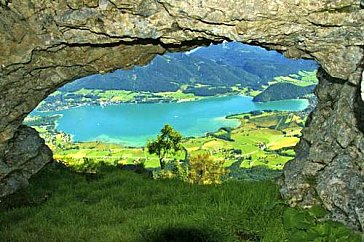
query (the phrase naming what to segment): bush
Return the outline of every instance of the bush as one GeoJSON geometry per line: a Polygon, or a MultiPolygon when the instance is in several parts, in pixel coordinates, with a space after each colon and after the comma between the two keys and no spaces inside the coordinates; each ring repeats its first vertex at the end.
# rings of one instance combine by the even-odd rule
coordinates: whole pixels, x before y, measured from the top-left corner
{"type": "Polygon", "coordinates": [[[213,159],[207,152],[203,154],[199,154],[190,158],[188,170],[188,181],[192,183],[201,184],[220,184],[222,181],[222,177],[227,174],[227,171],[223,165],[225,161],[213,159]]]}
{"type": "Polygon", "coordinates": [[[164,169],[162,170],[153,171],[152,175],[154,180],[155,179],[157,180],[160,179],[172,179],[176,178],[176,173],[171,170],[164,169]]]}
{"type": "Polygon", "coordinates": [[[182,162],[177,160],[169,163],[164,169],[153,171],[153,179],[176,179],[190,183],[203,185],[206,184],[218,184],[222,183],[223,177],[228,173],[227,169],[223,166],[224,162],[223,160],[216,160],[211,156],[207,153],[203,153],[190,157],[189,163],[182,162]]]}
{"type": "Polygon", "coordinates": [[[171,161],[167,163],[165,169],[162,169],[153,171],[153,178],[156,179],[177,179],[183,181],[188,181],[188,167],[184,162],[174,159],[176,160],[171,161]]]}

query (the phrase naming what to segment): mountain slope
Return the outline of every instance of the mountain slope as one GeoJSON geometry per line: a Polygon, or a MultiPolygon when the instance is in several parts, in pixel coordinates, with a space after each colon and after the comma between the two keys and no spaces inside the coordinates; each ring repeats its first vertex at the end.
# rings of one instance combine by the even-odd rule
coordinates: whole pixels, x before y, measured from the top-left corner
{"type": "Polygon", "coordinates": [[[283,55],[275,51],[268,51],[260,47],[247,45],[236,42],[227,42],[217,45],[212,45],[208,47],[202,47],[192,53],[191,56],[213,60],[220,64],[241,68],[248,72],[257,76],[266,81],[270,80],[277,76],[283,76],[296,73],[301,70],[313,70],[317,69],[317,64],[313,61],[303,60],[301,59],[297,60],[285,58],[283,55]]]}
{"type": "Polygon", "coordinates": [[[304,86],[299,86],[289,83],[277,83],[270,86],[265,90],[261,93],[254,97],[253,100],[255,102],[259,102],[276,101],[281,100],[292,99],[301,98],[309,94],[312,94],[314,89],[316,85],[312,85],[303,87],[304,86]]]}
{"type": "Polygon", "coordinates": [[[238,84],[242,87],[249,87],[254,89],[258,89],[276,76],[291,74],[296,73],[300,70],[313,70],[317,68],[316,63],[312,61],[298,60],[290,60],[285,58],[279,53],[272,51],[267,51],[261,48],[245,45],[239,43],[231,42],[198,49],[185,53],[169,53],[162,56],[157,56],[149,65],[141,67],[136,67],[131,70],[118,70],[112,73],[101,75],[93,75],[73,82],[63,87],[62,90],[67,91],[74,91],[84,88],[88,89],[111,90],[146,91],[150,92],[175,91],[179,89],[183,85],[189,85],[194,86],[197,84],[207,85],[213,87],[230,87],[238,84]]]}
{"type": "Polygon", "coordinates": [[[137,67],[132,70],[125,71],[120,70],[104,75],[95,75],[78,80],[64,87],[63,90],[70,91],[74,91],[82,88],[106,90],[119,90],[142,91],[158,92],[163,91],[175,91],[179,89],[181,85],[188,84],[202,84],[214,86],[227,86],[239,84],[252,87],[261,82],[261,78],[248,72],[241,68],[224,66],[220,65],[213,61],[197,57],[192,57],[185,54],[177,53],[163,55],[156,57],[148,66],[142,67],[137,67]]]}

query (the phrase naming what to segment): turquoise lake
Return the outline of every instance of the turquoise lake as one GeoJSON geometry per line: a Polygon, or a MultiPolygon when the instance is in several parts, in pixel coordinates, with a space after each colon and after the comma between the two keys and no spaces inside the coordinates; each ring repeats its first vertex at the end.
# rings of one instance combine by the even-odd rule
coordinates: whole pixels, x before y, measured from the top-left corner
{"type": "Polygon", "coordinates": [[[74,141],[100,141],[113,143],[117,143],[129,146],[144,146],[147,140],[156,136],[162,127],[167,123],[171,125],[185,136],[201,136],[208,132],[212,132],[217,130],[221,127],[236,127],[241,123],[237,120],[229,120],[224,117],[230,114],[247,112],[255,110],[278,110],[297,111],[305,109],[308,104],[308,100],[292,100],[278,101],[263,103],[253,103],[251,97],[241,96],[226,96],[224,97],[214,97],[197,101],[174,103],[142,104],[125,104],[111,105],[103,107],[99,106],[84,106],[56,112],[55,113],[63,115],[57,126],[58,130],[71,134],[74,141]]]}

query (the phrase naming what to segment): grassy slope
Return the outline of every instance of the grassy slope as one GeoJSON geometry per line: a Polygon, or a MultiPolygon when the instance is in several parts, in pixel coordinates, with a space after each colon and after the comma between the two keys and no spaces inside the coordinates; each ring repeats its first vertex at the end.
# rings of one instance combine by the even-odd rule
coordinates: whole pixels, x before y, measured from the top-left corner
{"type": "Polygon", "coordinates": [[[84,176],[62,170],[48,170],[32,181],[27,191],[33,198],[26,198],[32,202],[38,202],[36,197],[45,197],[47,193],[49,197],[46,202],[37,206],[27,206],[2,212],[0,218],[0,235],[1,241],[91,241],[163,241],[163,234],[181,233],[186,237],[191,236],[191,241],[201,236],[210,241],[239,241],[240,236],[263,239],[263,241],[282,241],[286,236],[281,219],[283,207],[279,206],[273,210],[267,208],[275,202],[280,202],[277,186],[269,182],[243,183],[231,182],[218,186],[200,186],[169,180],[155,181],[130,172],[117,170],[109,172],[100,179],[89,181],[84,176]]]}
{"type": "Polygon", "coordinates": [[[289,83],[304,87],[305,87],[319,83],[318,82],[318,80],[316,76],[317,75],[317,71],[299,71],[298,74],[292,74],[288,76],[279,76],[274,78],[269,84],[270,85],[277,83],[289,83]]]}
{"type": "Polygon", "coordinates": [[[218,186],[212,185],[199,186],[172,180],[152,180],[134,173],[111,168],[95,175],[75,173],[57,164],[52,164],[31,180],[29,187],[0,205],[0,241],[22,242],[85,241],[160,242],[167,241],[217,241],[221,242],[238,241],[311,241],[312,236],[320,241],[360,241],[359,237],[341,225],[316,222],[308,213],[285,207],[279,195],[278,186],[270,182],[243,182],[231,181],[218,186]],[[339,236],[345,236],[338,240],[339,236]]]}

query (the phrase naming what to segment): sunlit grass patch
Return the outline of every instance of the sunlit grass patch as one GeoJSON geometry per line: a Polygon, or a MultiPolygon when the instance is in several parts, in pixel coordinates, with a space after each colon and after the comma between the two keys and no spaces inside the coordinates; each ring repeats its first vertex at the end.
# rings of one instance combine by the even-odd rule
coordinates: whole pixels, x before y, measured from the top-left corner
{"type": "Polygon", "coordinates": [[[223,148],[228,148],[230,146],[228,141],[221,140],[215,139],[216,140],[212,140],[207,142],[202,145],[202,149],[206,149],[217,150],[223,148]]]}
{"type": "Polygon", "coordinates": [[[268,144],[269,148],[272,150],[277,150],[286,147],[293,147],[299,142],[299,138],[295,137],[283,137],[281,138],[276,140],[268,144]]]}
{"type": "Polygon", "coordinates": [[[299,71],[298,74],[294,74],[287,76],[281,76],[275,77],[273,81],[269,82],[270,85],[280,82],[286,82],[294,84],[300,86],[304,87],[307,86],[314,85],[318,83],[318,80],[316,76],[317,72],[316,70],[314,71],[299,71]]]}

